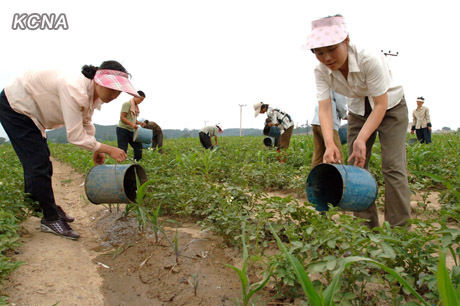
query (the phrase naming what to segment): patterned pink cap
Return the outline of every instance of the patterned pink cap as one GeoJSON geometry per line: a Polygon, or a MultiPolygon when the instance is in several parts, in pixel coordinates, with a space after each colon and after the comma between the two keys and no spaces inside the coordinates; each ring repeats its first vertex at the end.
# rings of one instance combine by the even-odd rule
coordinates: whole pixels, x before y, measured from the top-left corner
{"type": "Polygon", "coordinates": [[[340,16],[336,16],[332,17],[327,17],[312,21],[312,32],[307,36],[307,40],[306,47],[309,49],[313,49],[337,44],[345,40],[348,35],[344,18],[340,16]]]}
{"type": "Polygon", "coordinates": [[[140,97],[139,95],[129,80],[129,75],[123,72],[115,70],[104,69],[96,70],[96,73],[94,77],[94,81],[101,86],[111,89],[125,92],[131,95],[136,97],[140,97]]]}

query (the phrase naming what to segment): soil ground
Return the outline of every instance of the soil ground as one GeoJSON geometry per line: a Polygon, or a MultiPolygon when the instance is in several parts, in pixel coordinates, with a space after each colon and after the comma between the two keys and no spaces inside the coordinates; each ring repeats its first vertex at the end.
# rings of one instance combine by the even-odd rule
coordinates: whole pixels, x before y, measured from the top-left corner
{"type": "MultiPolygon", "coordinates": [[[[233,270],[224,265],[229,264],[241,267],[241,255],[239,251],[225,246],[221,238],[202,230],[193,223],[180,220],[177,228],[179,247],[182,251],[177,264],[174,250],[164,237],[156,244],[153,232],[147,230],[139,232],[136,219],[123,217],[124,206],[120,205],[119,209],[89,203],[84,196],[84,176],[74,171],[70,166],[52,159],[54,171],[53,186],[57,203],[77,219],[70,226],[82,235],[77,242],[51,234],[40,232],[40,218],[31,217],[23,223],[21,239],[23,245],[15,259],[26,263],[10,275],[9,279],[3,283],[3,293],[8,296],[10,305],[235,305],[241,294],[239,278],[233,270]]],[[[271,304],[268,289],[256,297],[264,304],[271,304]]],[[[164,227],[167,236],[173,241],[176,234],[176,227],[164,227]]]]}
{"type": "MultiPolygon", "coordinates": [[[[220,238],[200,228],[189,220],[178,220],[177,233],[179,247],[182,251],[177,264],[174,250],[164,237],[156,244],[154,232],[147,230],[140,232],[137,227],[137,220],[123,216],[124,206],[108,208],[102,205],[93,205],[86,200],[84,194],[84,176],[73,170],[70,166],[52,159],[54,169],[53,186],[57,203],[77,219],[70,225],[82,235],[78,241],[73,241],[47,233],[41,233],[39,227],[40,219],[33,217],[22,223],[22,234],[21,238],[23,245],[15,259],[26,263],[10,275],[9,279],[3,283],[3,293],[9,296],[10,305],[234,305],[241,296],[241,286],[236,272],[224,265],[229,264],[241,267],[241,252],[237,249],[226,247],[220,238]]],[[[270,298],[270,285],[251,300],[257,304],[270,305],[289,305],[286,301],[280,302],[270,298]]],[[[169,238],[173,240],[176,234],[176,228],[172,225],[164,228],[169,238]]],[[[270,196],[287,196],[287,193],[269,192],[270,196]]],[[[432,208],[436,208],[437,199],[430,198],[432,208]]],[[[260,279],[253,273],[250,278],[254,282],[260,279]]],[[[414,198],[412,203],[414,207],[418,198],[414,198]]],[[[297,299],[293,304],[300,304],[301,300],[297,299]]],[[[306,198],[296,198],[302,203],[306,198]]]]}

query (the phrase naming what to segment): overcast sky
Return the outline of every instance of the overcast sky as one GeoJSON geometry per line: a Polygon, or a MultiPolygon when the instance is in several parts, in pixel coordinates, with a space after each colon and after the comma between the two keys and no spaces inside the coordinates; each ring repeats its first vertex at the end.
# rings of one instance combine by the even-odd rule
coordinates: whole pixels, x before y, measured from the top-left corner
{"type": "MultiPolygon", "coordinates": [[[[352,44],[371,49],[399,52],[399,56],[389,58],[393,74],[403,84],[410,114],[416,106],[416,96],[424,96],[431,113],[434,130],[447,126],[455,129],[460,127],[458,94],[460,62],[458,58],[460,19],[454,1],[350,1],[242,0],[222,1],[218,0],[88,1],[1,1],[0,8],[0,36],[2,41],[0,83],[2,88],[23,72],[32,69],[57,69],[79,73],[83,64],[99,65],[102,61],[114,59],[120,61],[132,75],[132,84],[146,93],[147,97],[140,106],[140,117],[155,121],[164,128],[201,128],[206,123],[221,123],[224,128],[239,128],[240,121],[238,104],[247,104],[243,109],[243,127],[263,128],[263,116],[254,119],[253,104],[260,101],[271,104],[289,113],[297,124],[304,124],[312,119],[316,98],[313,70],[318,63],[313,54],[304,48],[306,36],[311,31],[311,20],[338,13],[346,18],[352,44]],[[70,30],[47,30],[11,30],[14,13],[66,13],[70,30]]],[[[121,103],[131,98],[123,93],[119,98],[103,106],[100,112],[96,111],[92,120],[96,123],[105,125],[118,124],[121,103]]],[[[0,136],[5,132],[0,128],[0,136]]]]}

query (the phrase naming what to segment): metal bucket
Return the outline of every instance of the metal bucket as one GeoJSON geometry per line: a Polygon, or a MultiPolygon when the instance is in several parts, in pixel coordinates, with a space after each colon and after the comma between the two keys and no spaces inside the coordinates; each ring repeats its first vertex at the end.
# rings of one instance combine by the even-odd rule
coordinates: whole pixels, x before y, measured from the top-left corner
{"type": "Polygon", "coordinates": [[[281,133],[281,131],[278,127],[274,126],[272,126],[271,128],[270,126],[269,136],[273,137],[274,138],[279,138],[281,133]]]}
{"type": "Polygon", "coordinates": [[[273,137],[265,137],[263,140],[264,145],[268,147],[270,147],[274,146],[275,142],[275,138],[273,137]]]}
{"type": "Polygon", "coordinates": [[[348,124],[343,124],[345,125],[340,126],[338,132],[340,140],[342,145],[347,143],[347,136],[348,124]]]}
{"type": "Polygon", "coordinates": [[[139,126],[136,130],[135,128],[133,139],[134,142],[149,143],[152,141],[152,137],[153,135],[152,130],[143,128],[139,126]]]}
{"type": "Polygon", "coordinates": [[[152,144],[151,142],[147,143],[142,143],[142,149],[147,149],[151,148],[152,144]]]}
{"type": "Polygon", "coordinates": [[[85,180],[85,190],[88,200],[94,204],[109,203],[135,203],[137,191],[136,174],[139,179],[140,184],[146,183],[147,179],[146,173],[143,168],[137,164],[117,164],[115,165],[98,165],[92,168],[88,173],[85,180]]]}
{"type": "Polygon", "coordinates": [[[328,211],[328,204],[339,207],[344,210],[351,211],[363,211],[370,207],[376,199],[378,190],[376,181],[369,171],[359,167],[349,165],[331,164],[326,164],[322,163],[314,167],[308,176],[306,186],[306,192],[309,202],[313,204],[318,211],[328,211]]]}
{"type": "Polygon", "coordinates": [[[417,143],[418,142],[420,142],[415,138],[410,138],[409,140],[408,138],[408,143],[409,145],[413,145],[417,143]]]}

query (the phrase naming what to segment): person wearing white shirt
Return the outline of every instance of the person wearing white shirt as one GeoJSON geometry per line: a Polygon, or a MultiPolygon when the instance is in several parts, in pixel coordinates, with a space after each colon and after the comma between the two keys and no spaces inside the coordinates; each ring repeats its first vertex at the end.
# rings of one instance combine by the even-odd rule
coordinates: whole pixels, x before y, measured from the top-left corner
{"type": "Polygon", "coordinates": [[[255,118],[260,114],[267,113],[267,117],[272,121],[266,125],[270,126],[274,126],[278,127],[281,131],[281,135],[279,139],[279,149],[288,149],[290,141],[294,127],[294,123],[290,115],[282,110],[273,108],[262,102],[254,104],[255,118]]]}
{"type": "MultiPolygon", "coordinates": [[[[320,121],[326,148],[323,161],[327,163],[340,163],[340,153],[333,140],[333,128],[331,106],[330,89],[348,97],[348,143],[349,161],[356,166],[367,168],[371,154],[372,147],[378,132],[381,145],[382,169],[385,185],[385,220],[389,222],[391,226],[405,226],[410,216],[410,193],[407,176],[405,142],[408,123],[408,113],[402,86],[393,82],[390,70],[382,53],[376,54],[358,48],[350,42],[344,19],[341,15],[336,15],[319,19],[312,22],[312,31],[307,40],[307,47],[313,52],[320,63],[314,70],[315,74],[320,121]]],[[[369,227],[379,226],[377,210],[374,202],[366,211],[354,213],[356,216],[367,219],[369,227]]]]}

